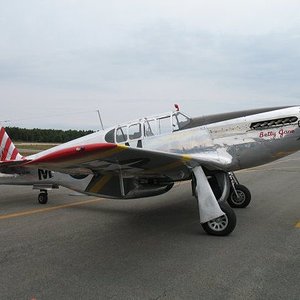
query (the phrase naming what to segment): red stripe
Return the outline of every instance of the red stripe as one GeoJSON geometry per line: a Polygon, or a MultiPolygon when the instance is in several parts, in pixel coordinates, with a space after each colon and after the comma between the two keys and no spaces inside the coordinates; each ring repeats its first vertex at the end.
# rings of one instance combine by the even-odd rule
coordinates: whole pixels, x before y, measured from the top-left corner
{"type": "Polygon", "coordinates": [[[5,130],[2,126],[0,133],[0,145],[1,145],[5,132],[5,130]]]}
{"type": "Polygon", "coordinates": [[[5,145],[4,151],[3,151],[1,160],[4,161],[6,160],[9,148],[12,143],[12,141],[10,139],[9,137],[5,145]]]}
{"type": "Polygon", "coordinates": [[[69,148],[61,149],[43,156],[32,161],[34,163],[42,163],[61,162],[59,161],[64,162],[69,161],[73,159],[82,158],[89,154],[93,154],[113,149],[119,146],[115,145],[117,144],[107,143],[99,143],[95,144],[92,144],[80,146],[74,146],[69,148]]]}
{"type": "Polygon", "coordinates": [[[10,159],[11,160],[15,160],[18,154],[18,151],[15,147],[12,154],[12,155],[10,159]]]}

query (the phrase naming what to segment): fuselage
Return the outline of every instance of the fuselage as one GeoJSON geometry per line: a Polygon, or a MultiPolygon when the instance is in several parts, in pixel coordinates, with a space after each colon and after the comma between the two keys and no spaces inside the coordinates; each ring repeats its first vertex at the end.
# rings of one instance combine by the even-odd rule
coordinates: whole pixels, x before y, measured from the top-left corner
{"type": "MultiPolygon", "coordinates": [[[[178,112],[172,112],[157,116],[145,118],[119,125],[103,131],[99,131],[85,137],[71,141],[27,158],[34,159],[57,150],[78,145],[100,143],[116,143],[134,147],[163,152],[188,155],[193,158],[213,157],[220,160],[220,168],[224,171],[234,171],[271,162],[300,150],[300,130],[299,126],[300,110],[299,106],[261,109],[216,115],[191,119],[178,112]]],[[[0,184],[28,184],[32,185],[47,184],[55,184],[64,186],[84,193],[87,186],[92,179],[93,175],[78,177],[49,170],[28,170],[23,174],[15,174],[10,177],[5,176],[0,177],[0,184]]]]}

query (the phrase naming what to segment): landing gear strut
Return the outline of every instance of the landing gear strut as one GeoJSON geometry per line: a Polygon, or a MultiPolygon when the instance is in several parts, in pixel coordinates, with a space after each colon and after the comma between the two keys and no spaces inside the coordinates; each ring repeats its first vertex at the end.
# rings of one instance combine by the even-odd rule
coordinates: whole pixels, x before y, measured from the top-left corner
{"type": "Polygon", "coordinates": [[[40,194],[38,196],[38,202],[41,204],[46,204],[48,201],[48,194],[47,190],[40,190],[40,194]]]}
{"type": "Polygon", "coordinates": [[[249,190],[246,186],[240,184],[237,178],[233,172],[229,172],[228,174],[231,184],[231,189],[230,194],[227,200],[228,203],[231,207],[236,208],[244,208],[248,206],[251,200],[251,194],[249,190]]]}

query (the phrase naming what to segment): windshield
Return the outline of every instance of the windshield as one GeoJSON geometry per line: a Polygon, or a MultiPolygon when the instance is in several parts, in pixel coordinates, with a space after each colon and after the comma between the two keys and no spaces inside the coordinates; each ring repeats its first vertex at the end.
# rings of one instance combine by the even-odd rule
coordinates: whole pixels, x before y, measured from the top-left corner
{"type": "Polygon", "coordinates": [[[190,119],[186,116],[183,114],[179,112],[175,112],[173,115],[172,124],[173,122],[173,131],[179,130],[183,129],[186,125],[190,123],[190,119]]]}

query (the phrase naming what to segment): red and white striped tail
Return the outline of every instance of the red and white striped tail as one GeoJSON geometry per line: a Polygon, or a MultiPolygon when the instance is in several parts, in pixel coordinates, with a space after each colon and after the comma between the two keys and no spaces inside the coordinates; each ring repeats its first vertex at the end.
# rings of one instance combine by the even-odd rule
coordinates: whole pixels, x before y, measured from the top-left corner
{"type": "Polygon", "coordinates": [[[0,161],[7,161],[18,160],[22,159],[22,156],[20,155],[18,150],[13,143],[10,138],[7,134],[4,128],[2,127],[0,131],[0,161]]]}

